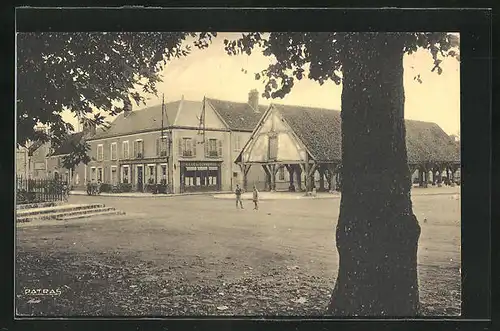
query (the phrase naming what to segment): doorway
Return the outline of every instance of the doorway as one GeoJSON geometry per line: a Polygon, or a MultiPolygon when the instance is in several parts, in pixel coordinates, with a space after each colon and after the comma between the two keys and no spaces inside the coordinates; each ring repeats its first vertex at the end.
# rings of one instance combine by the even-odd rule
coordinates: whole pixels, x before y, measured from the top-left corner
{"type": "Polygon", "coordinates": [[[138,165],[137,168],[137,191],[142,192],[143,192],[144,188],[143,181],[143,167],[142,165],[138,165]]]}

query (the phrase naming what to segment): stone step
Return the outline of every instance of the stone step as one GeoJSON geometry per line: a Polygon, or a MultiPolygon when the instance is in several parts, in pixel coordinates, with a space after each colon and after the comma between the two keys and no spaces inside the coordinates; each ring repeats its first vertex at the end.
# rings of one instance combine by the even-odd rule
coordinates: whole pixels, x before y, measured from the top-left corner
{"type": "Polygon", "coordinates": [[[89,213],[80,215],[63,216],[63,217],[58,218],[58,220],[71,220],[75,219],[88,218],[104,216],[112,216],[125,215],[125,212],[117,210],[109,210],[111,211],[106,211],[89,213]]]}
{"type": "Polygon", "coordinates": [[[112,207],[99,207],[97,208],[92,208],[73,210],[69,210],[61,212],[49,213],[29,215],[18,216],[17,219],[18,222],[28,222],[34,220],[41,220],[60,219],[63,217],[67,217],[71,216],[82,215],[85,217],[84,215],[95,213],[104,212],[111,212],[116,210],[112,207]]]}
{"type": "Polygon", "coordinates": [[[55,201],[53,202],[43,202],[37,203],[21,204],[17,204],[16,206],[16,210],[20,210],[31,209],[39,208],[54,207],[59,206],[65,203],[66,202],[60,201],[55,201]]]}
{"type": "Polygon", "coordinates": [[[17,217],[23,217],[35,215],[51,214],[69,211],[82,210],[101,208],[105,206],[104,204],[65,204],[67,205],[62,205],[46,207],[38,208],[24,209],[17,211],[17,217]]]}

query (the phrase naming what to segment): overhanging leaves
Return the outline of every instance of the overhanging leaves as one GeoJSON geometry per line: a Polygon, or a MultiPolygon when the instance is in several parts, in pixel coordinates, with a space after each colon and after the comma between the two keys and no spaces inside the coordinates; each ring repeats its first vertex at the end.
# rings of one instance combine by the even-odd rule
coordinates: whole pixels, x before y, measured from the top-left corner
{"type": "MultiPolygon", "coordinates": [[[[307,70],[307,78],[317,81],[320,85],[329,80],[333,81],[337,85],[341,83],[342,77],[342,62],[349,57],[357,55],[349,52],[349,43],[362,34],[357,33],[331,33],[317,32],[311,33],[275,32],[267,34],[251,32],[243,34],[238,40],[224,40],[226,53],[230,55],[245,54],[250,55],[255,48],[262,48],[262,54],[269,57],[274,57],[276,61],[260,72],[255,73],[255,79],[265,82],[263,97],[270,98],[282,98],[290,92],[295,80],[301,80],[307,70]]],[[[457,34],[440,32],[436,33],[387,33],[387,36],[393,39],[398,39],[404,52],[410,54],[422,47],[431,53],[433,60],[432,71],[441,74],[442,70],[440,65],[444,57],[456,57],[459,61],[459,44],[460,40],[457,34]]],[[[414,79],[421,82],[420,74],[414,79]]],[[[362,35],[369,37],[370,33],[362,35]]]]}

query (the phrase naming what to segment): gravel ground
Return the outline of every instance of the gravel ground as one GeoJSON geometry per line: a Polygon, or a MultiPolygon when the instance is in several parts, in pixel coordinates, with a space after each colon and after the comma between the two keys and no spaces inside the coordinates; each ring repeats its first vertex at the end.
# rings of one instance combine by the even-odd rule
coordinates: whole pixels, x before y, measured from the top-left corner
{"type": "MultiPolygon", "coordinates": [[[[262,204],[259,211],[235,209],[233,203],[206,197],[180,197],[163,200],[142,198],[138,204],[129,199],[106,198],[102,203],[128,212],[125,216],[65,222],[57,221],[19,224],[17,232],[17,259],[16,268],[17,314],[23,316],[141,316],[230,315],[267,315],[320,316],[325,314],[338,266],[333,230],[338,216],[338,200],[270,201],[262,204]],[[38,295],[24,293],[34,289],[58,290],[59,295],[38,295]]],[[[460,211],[458,198],[454,195],[413,197],[414,210],[422,225],[419,253],[419,277],[423,315],[440,316],[460,316],[460,211]]],[[[97,201],[99,197],[70,197],[70,203],[87,203],[97,201]]]]}

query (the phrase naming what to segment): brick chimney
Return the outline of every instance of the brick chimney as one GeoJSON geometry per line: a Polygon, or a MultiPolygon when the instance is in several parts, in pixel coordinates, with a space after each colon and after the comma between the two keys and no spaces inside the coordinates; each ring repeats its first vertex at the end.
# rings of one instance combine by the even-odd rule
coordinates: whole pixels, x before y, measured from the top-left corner
{"type": "Polygon", "coordinates": [[[129,98],[126,98],[124,101],[124,117],[128,117],[132,111],[132,103],[129,98]]]}
{"type": "Polygon", "coordinates": [[[96,124],[93,122],[89,120],[82,120],[82,125],[85,138],[86,137],[90,137],[96,134],[96,124]]]}
{"type": "Polygon", "coordinates": [[[255,112],[260,112],[259,109],[259,93],[257,89],[251,89],[248,96],[248,103],[252,108],[255,112]]]}

